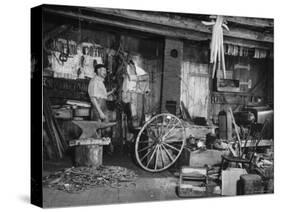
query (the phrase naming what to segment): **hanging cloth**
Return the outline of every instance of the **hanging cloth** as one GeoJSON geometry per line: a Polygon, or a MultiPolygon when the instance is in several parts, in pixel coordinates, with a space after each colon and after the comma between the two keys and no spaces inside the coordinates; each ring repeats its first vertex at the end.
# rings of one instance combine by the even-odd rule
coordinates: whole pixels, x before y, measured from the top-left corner
{"type": "Polygon", "coordinates": [[[214,78],[216,70],[216,68],[223,71],[223,75],[224,79],[226,77],[225,66],[224,50],[223,39],[223,27],[229,31],[228,27],[224,23],[223,16],[217,16],[216,19],[216,21],[208,22],[202,21],[203,24],[208,25],[213,25],[212,34],[212,38],[210,46],[210,63],[214,63],[213,64],[212,78],[214,78]]]}

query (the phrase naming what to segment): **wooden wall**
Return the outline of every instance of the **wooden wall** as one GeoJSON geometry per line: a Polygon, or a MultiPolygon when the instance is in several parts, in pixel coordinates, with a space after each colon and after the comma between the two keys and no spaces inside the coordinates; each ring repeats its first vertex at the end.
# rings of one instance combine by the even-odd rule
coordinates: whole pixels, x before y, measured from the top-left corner
{"type": "Polygon", "coordinates": [[[197,117],[203,117],[207,118],[208,116],[209,97],[210,95],[209,82],[208,65],[206,64],[194,63],[196,62],[183,61],[182,65],[181,76],[181,100],[184,104],[192,118],[197,117]]]}
{"type": "Polygon", "coordinates": [[[245,83],[250,81],[250,86],[246,85],[241,86],[241,92],[219,92],[215,91],[214,80],[212,80],[210,75],[209,52],[209,47],[208,43],[184,41],[183,57],[181,73],[181,100],[183,101],[191,116],[200,116],[212,119],[216,122],[218,113],[226,108],[231,107],[235,110],[244,105],[249,104],[255,104],[257,97],[261,97],[264,104],[273,104],[273,59],[256,59],[251,55],[244,57],[225,55],[227,76],[230,78],[237,79],[245,83]]]}
{"type": "Polygon", "coordinates": [[[164,103],[168,100],[176,101],[178,107],[182,99],[192,116],[202,116],[213,119],[224,108],[230,106],[234,108],[252,102],[255,96],[263,96],[265,102],[273,102],[273,60],[269,59],[253,59],[252,57],[226,56],[226,68],[229,74],[245,82],[251,81],[252,86],[241,93],[231,93],[215,92],[212,87],[212,80],[209,73],[209,41],[191,41],[176,39],[158,37],[133,31],[122,31],[122,29],[117,30],[107,26],[102,26],[75,20],[52,17],[48,17],[44,23],[44,32],[47,32],[63,24],[71,25],[73,27],[60,35],[76,41],[92,41],[106,48],[118,49],[120,37],[123,36],[124,40],[124,50],[138,56],[140,66],[149,73],[151,93],[148,97],[147,110],[157,111],[162,106],[162,111],[166,111],[164,103]],[[248,71],[238,70],[234,65],[239,65],[250,66],[248,71]],[[174,58],[169,55],[172,49],[178,49],[178,57],[174,58]],[[163,75],[163,85],[161,85],[162,81],[162,73],[163,75]],[[161,103],[161,91],[163,93],[161,103]]]}
{"type": "Polygon", "coordinates": [[[181,71],[181,100],[190,114],[192,118],[197,117],[203,117],[208,118],[209,98],[210,100],[209,76],[208,49],[203,47],[198,44],[196,45],[186,41],[184,43],[184,51],[182,64],[181,71]]]}
{"type": "Polygon", "coordinates": [[[161,59],[156,59],[152,60],[148,59],[144,59],[143,62],[143,69],[147,71],[149,73],[150,85],[150,94],[147,95],[147,98],[145,112],[149,113],[154,112],[158,113],[160,112],[161,100],[161,93],[162,77],[163,63],[161,59]]]}

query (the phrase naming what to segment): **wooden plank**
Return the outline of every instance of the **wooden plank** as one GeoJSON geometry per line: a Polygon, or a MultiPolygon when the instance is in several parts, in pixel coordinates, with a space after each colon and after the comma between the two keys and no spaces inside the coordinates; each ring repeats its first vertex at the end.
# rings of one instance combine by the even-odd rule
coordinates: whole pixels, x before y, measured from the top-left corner
{"type": "Polygon", "coordinates": [[[209,88],[209,83],[208,64],[201,64],[190,62],[183,62],[181,73],[181,99],[192,117],[198,116],[207,118],[208,114],[208,108],[209,88]]]}
{"type": "MultiPolygon", "coordinates": [[[[273,140],[271,139],[262,139],[258,145],[258,147],[273,146],[274,144],[273,140]]],[[[246,147],[253,147],[255,146],[257,141],[255,140],[249,140],[246,145],[246,147]]],[[[241,146],[244,147],[245,145],[245,140],[241,140],[241,146]]]]}
{"type": "Polygon", "coordinates": [[[241,17],[227,16],[226,19],[229,22],[237,23],[243,25],[259,27],[272,27],[274,26],[274,22],[273,19],[257,18],[245,17],[241,17]]]}
{"type": "Polygon", "coordinates": [[[94,23],[103,24],[111,26],[120,27],[126,29],[136,30],[138,31],[160,35],[165,36],[181,38],[185,38],[193,40],[203,40],[207,39],[205,33],[202,33],[190,30],[174,29],[167,29],[167,27],[160,26],[154,27],[148,25],[140,22],[136,23],[136,22],[133,23],[129,21],[122,21],[115,19],[105,18],[101,18],[94,15],[94,14],[90,16],[86,15],[84,15],[74,12],[69,12],[58,10],[44,8],[44,11],[47,12],[54,13],[60,15],[77,19],[89,21],[94,23]]]}
{"type": "Polygon", "coordinates": [[[199,73],[190,73],[189,76],[192,77],[197,77],[204,78],[208,78],[211,76],[209,74],[199,73]]]}
{"type": "Polygon", "coordinates": [[[229,151],[212,150],[210,149],[209,151],[209,149],[205,151],[198,150],[190,152],[190,156],[189,165],[192,167],[203,167],[206,165],[212,166],[220,164],[222,159],[221,160],[222,155],[226,155],[228,152],[229,151]]]}
{"type": "Polygon", "coordinates": [[[209,133],[214,133],[215,129],[215,127],[200,126],[194,125],[190,125],[185,127],[185,131],[186,137],[187,137],[191,136],[196,138],[199,139],[205,140],[206,139],[206,135],[209,133]]]}
{"type": "MultiPolygon", "coordinates": [[[[212,33],[212,29],[203,25],[200,20],[193,19],[177,15],[167,16],[163,15],[166,13],[157,12],[159,13],[155,14],[143,11],[138,11],[118,9],[98,8],[92,8],[89,10],[96,12],[109,15],[113,15],[119,17],[131,19],[150,23],[164,25],[172,27],[182,28],[185,29],[194,30],[206,33],[212,33]]],[[[266,42],[273,42],[273,35],[257,32],[252,30],[248,30],[243,28],[231,27],[230,31],[225,31],[224,34],[226,36],[246,39],[259,41],[266,42]]],[[[243,23],[244,18],[240,17],[240,19],[236,19],[229,17],[228,21],[229,20],[235,21],[240,21],[240,23],[243,23]]],[[[250,23],[254,24],[255,22],[248,18],[245,18],[245,23],[250,23]]],[[[255,19],[256,21],[259,19],[255,19]]]]}
{"type": "MultiPolygon", "coordinates": [[[[84,20],[89,22],[94,23],[112,26],[127,29],[164,36],[176,38],[180,38],[198,41],[207,40],[211,39],[211,32],[206,32],[198,31],[195,29],[186,29],[175,27],[176,25],[173,26],[157,25],[153,23],[146,23],[142,21],[126,20],[119,20],[105,17],[101,18],[97,16],[93,15],[89,16],[90,15],[83,15],[79,13],[75,12],[70,12],[45,8],[44,7],[44,12],[54,13],[55,14],[76,19],[84,20]]],[[[270,42],[270,38],[268,39],[261,35],[261,39],[257,40],[253,39],[249,40],[243,39],[245,37],[224,37],[224,43],[233,44],[251,48],[271,49],[274,45],[270,42]]],[[[259,36],[255,35],[254,38],[259,38],[259,36]]],[[[247,39],[251,38],[251,36],[247,36],[247,39]]]]}
{"type": "Polygon", "coordinates": [[[149,82],[150,94],[146,96],[145,101],[146,105],[145,106],[145,112],[153,112],[151,111],[157,112],[160,108],[161,84],[161,80],[162,74],[161,69],[162,71],[162,63],[160,59],[156,59],[152,60],[145,58],[143,58],[143,64],[142,68],[148,73],[149,73],[149,82]]]}

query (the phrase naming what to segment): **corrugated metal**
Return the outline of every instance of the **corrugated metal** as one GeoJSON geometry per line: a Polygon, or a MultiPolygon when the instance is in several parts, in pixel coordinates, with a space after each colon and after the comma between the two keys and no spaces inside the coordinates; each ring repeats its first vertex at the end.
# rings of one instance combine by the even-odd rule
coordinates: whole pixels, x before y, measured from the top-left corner
{"type": "Polygon", "coordinates": [[[202,64],[191,62],[183,62],[181,72],[181,100],[184,104],[191,116],[192,117],[197,117],[195,116],[203,117],[207,118],[208,114],[208,110],[209,96],[210,93],[209,88],[209,83],[208,64],[202,64]]]}

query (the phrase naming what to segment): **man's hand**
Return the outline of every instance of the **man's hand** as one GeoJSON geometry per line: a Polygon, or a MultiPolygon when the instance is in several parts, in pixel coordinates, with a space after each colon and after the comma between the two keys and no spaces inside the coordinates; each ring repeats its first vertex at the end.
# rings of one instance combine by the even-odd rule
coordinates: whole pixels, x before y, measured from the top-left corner
{"type": "Polygon", "coordinates": [[[100,113],[99,116],[100,114],[100,118],[103,122],[106,118],[106,117],[104,113],[100,113]]]}
{"type": "Polygon", "coordinates": [[[114,88],[109,92],[107,94],[108,96],[113,94],[116,90],[116,88],[114,88]]]}

